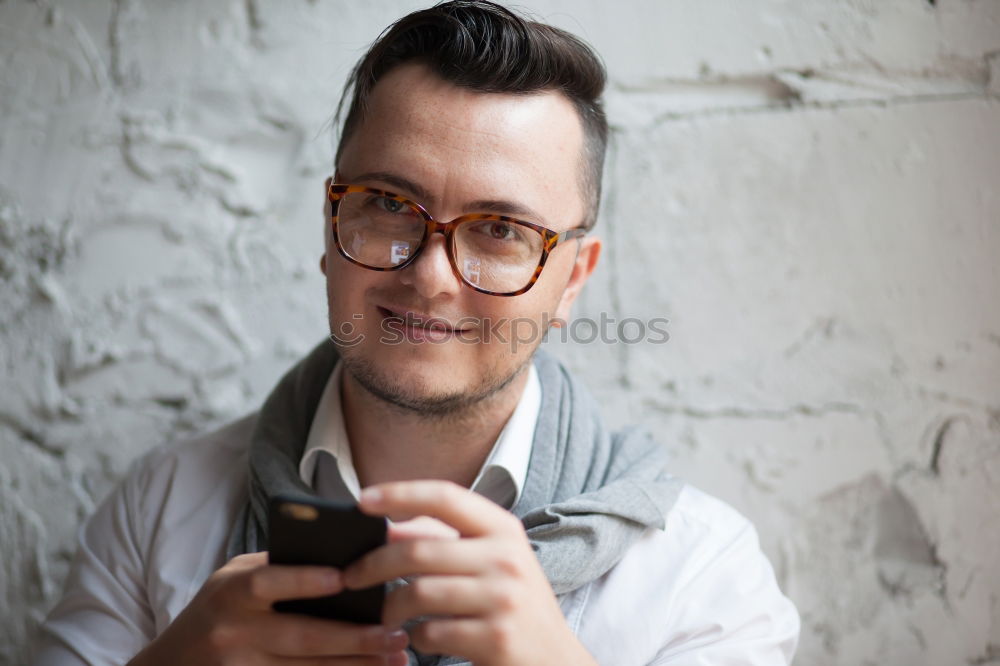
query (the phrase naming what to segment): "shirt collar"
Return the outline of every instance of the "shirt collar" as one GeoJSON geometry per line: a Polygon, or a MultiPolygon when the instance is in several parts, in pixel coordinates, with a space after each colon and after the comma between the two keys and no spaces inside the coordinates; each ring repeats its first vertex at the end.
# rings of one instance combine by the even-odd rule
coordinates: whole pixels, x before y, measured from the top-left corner
{"type": "MultiPolygon", "coordinates": [[[[340,387],[342,363],[338,362],[330,376],[322,394],[307,437],[306,445],[299,467],[300,478],[321,496],[331,499],[358,500],[361,488],[353,462],[343,416],[340,387]]],[[[527,382],[517,406],[499,436],[472,486],[472,490],[509,509],[514,506],[521,494],[527,474],[535,428],[541,405],[541,387],[534,364],[529,362],[527,382]]]]}
{"type": "Polygon", "coordinates": [[[520,497],[527,475],[535,430],[541,404],[541,387],[534,364],[529,362],[527,380],[521,397],[511,416],[505,425],[472,486],[474,490],[508,509],[514,506],[520,497]]]}
{"type": "Polygon", "coordinates": [[[307,443],[299,467],[300,478],[322,496],[332,499],[359,499],[361,487],[355,469],[344,422],[341,401],[340,383],[342,372],[342,364],[339,360],[330,376],[322,394],[307,437],[307,443]],[[328,456],[334,461],[342,484],[351,497],[335,497],[342,492],[326,492],[331,484],[329,471],[323,469],[324,474],[317,474],[317,463],[328,456]]]}

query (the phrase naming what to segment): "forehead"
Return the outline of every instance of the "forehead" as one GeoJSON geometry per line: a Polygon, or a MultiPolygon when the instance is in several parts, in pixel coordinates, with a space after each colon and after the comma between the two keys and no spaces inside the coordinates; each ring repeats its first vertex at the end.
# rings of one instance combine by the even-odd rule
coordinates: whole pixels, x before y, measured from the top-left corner
{"type": "Polygon", "coordinates": [[[447,208],[460,207],[468,200],[514,200],[534,210],[544,210],[549,223],[562,228],[577,225],[585,212],[580,180],[584,135],[579,117],[571,102],[561,93],[549,91],[525,95],[481,92],[460,88],[444,80],[423,65],[407,64],[390,71],[375,85],[367,112],[344,145],[338,167],[348,179],[372,172],[389,172],[416,183],[433,200],[425,203],[447,208]]]}

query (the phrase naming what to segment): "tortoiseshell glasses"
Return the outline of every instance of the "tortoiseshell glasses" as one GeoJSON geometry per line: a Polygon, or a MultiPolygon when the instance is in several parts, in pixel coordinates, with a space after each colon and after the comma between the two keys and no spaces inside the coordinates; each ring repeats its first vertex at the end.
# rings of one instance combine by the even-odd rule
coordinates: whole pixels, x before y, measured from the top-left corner
{"type": "Polygon", "coordinates": [[[448,258],[455,273],[464,284],[479,292],[499,296],[514,296],[527,292],[538,279],[550,253],[563,241],[585,235],[586,229],[574,228],[560,233],[536,224],[497,214],[468,214],[447,222],[438,222],[420,205],[401,196],[381,189],[345,184],[331,184],[328,194],[332,207],[332,231],[337,249],[344,258],[360,266],[374,270],[387,271],[402,269],[416,259],[433,233],[442,233],[445,237],[448,258]]]}

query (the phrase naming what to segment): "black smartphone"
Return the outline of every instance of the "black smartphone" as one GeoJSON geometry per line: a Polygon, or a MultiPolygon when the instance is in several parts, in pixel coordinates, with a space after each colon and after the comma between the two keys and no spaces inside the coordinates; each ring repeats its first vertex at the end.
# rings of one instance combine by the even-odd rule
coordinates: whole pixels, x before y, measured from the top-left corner
{"type": "MultiPolygon", "coordinates": [[[[387,540],[387,519],[363,514],[354,504],[333,502],[311,498],[279,496],[271,498],[269,505],[269,563],[285,565],[323,565],[342,569],[373,549],[385,544],[387,540]]],[[[299,613],[350,622],[380,624],[386,589],[385,583],[376,586],[359,590],[346,590],[338,594],[324,597],[279,601],[274,604],[275,611],[299,613]]]]}

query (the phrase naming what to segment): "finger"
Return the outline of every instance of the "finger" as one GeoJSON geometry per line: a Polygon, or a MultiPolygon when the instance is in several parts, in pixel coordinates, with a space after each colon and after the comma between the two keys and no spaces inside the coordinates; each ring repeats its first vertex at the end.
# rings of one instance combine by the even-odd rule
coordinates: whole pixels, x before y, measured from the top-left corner
{"type": "Polygon", "coordinates": [[[268,554],[266,550],[260,552],[240,554],[230,559],[222,568],[228,571],[237,572],[256,568],[268,564],[268,554]]]}
{"type": "Polygon", "coordinates": [[[422,538],[455,539],[461,536],[457,530],[439,520],[426,516],[422,516],[409,520],[390,524],[388,534],[388,541],[392,543],[400,541],[422,538]]]}
{"type": "Polygon", "coordinates": [[[397,542],[374,549],[345,569],[343,573],[344,585],[349,589],[361,589],[402,577],[417,575],[478,575],[486,572],[491,561],[489,554],[479,540],[416,539],[397,542]]]}
{"type": "Polygon", "coordinates": [[[456,529],[464,536],[479,536],[494,533],[501,529],[512,529],[515,522],[519,528],[520,522],[508,512],[489,500],[454,483],[436,480],[386,483],[370,486],[362,491],[359,505],[364,512],[376,515],[384,515],[396,520],[404,520],[418,516],[429,516],[440,520],[456,529]]]}
{"type": "Polygon", "coordinates": [[[411,644],[421,652],[433,654],[447,654],[463,657],[477,663],[482,660],[484,650],[489,650],[491,645],[508,645],[512,637],[504,635],[506,626],[476,618],[443,618],[429,620],[421,623],[410,631],[411,644]]]}
{"type": "Polygon", "coordinates": [[[274,601],[325,596],[338,593],[344,589],[342,573],[335,568],[306,565],[264,565],[252,570],[239,577],[238,589],[246,602],[253,607],[269,609],[274,601]]]}
{"type": "Polygon", "coordinates": [[[504,592],[497,583],[479,578],[464,576],[421,576],[408,584],[399,586],[387,595],[382,616],[383,624],[388,627],[399,626],[410,620],[429,615],[448,615],[481,616],[510,607],[514,602],[510,592],[504,592]]]}
{"type": "Polygon", "coordinates": [[[265,613],[253,622],[251,630],[254,642],[263,651],[274,656],[291,657],[348,656],[354,657],[369,656],[382,656],[404,650],[409,642],[407,633],[400,629],[389,629],[382,625],[369,626],[293,614],[265,613]]]}

